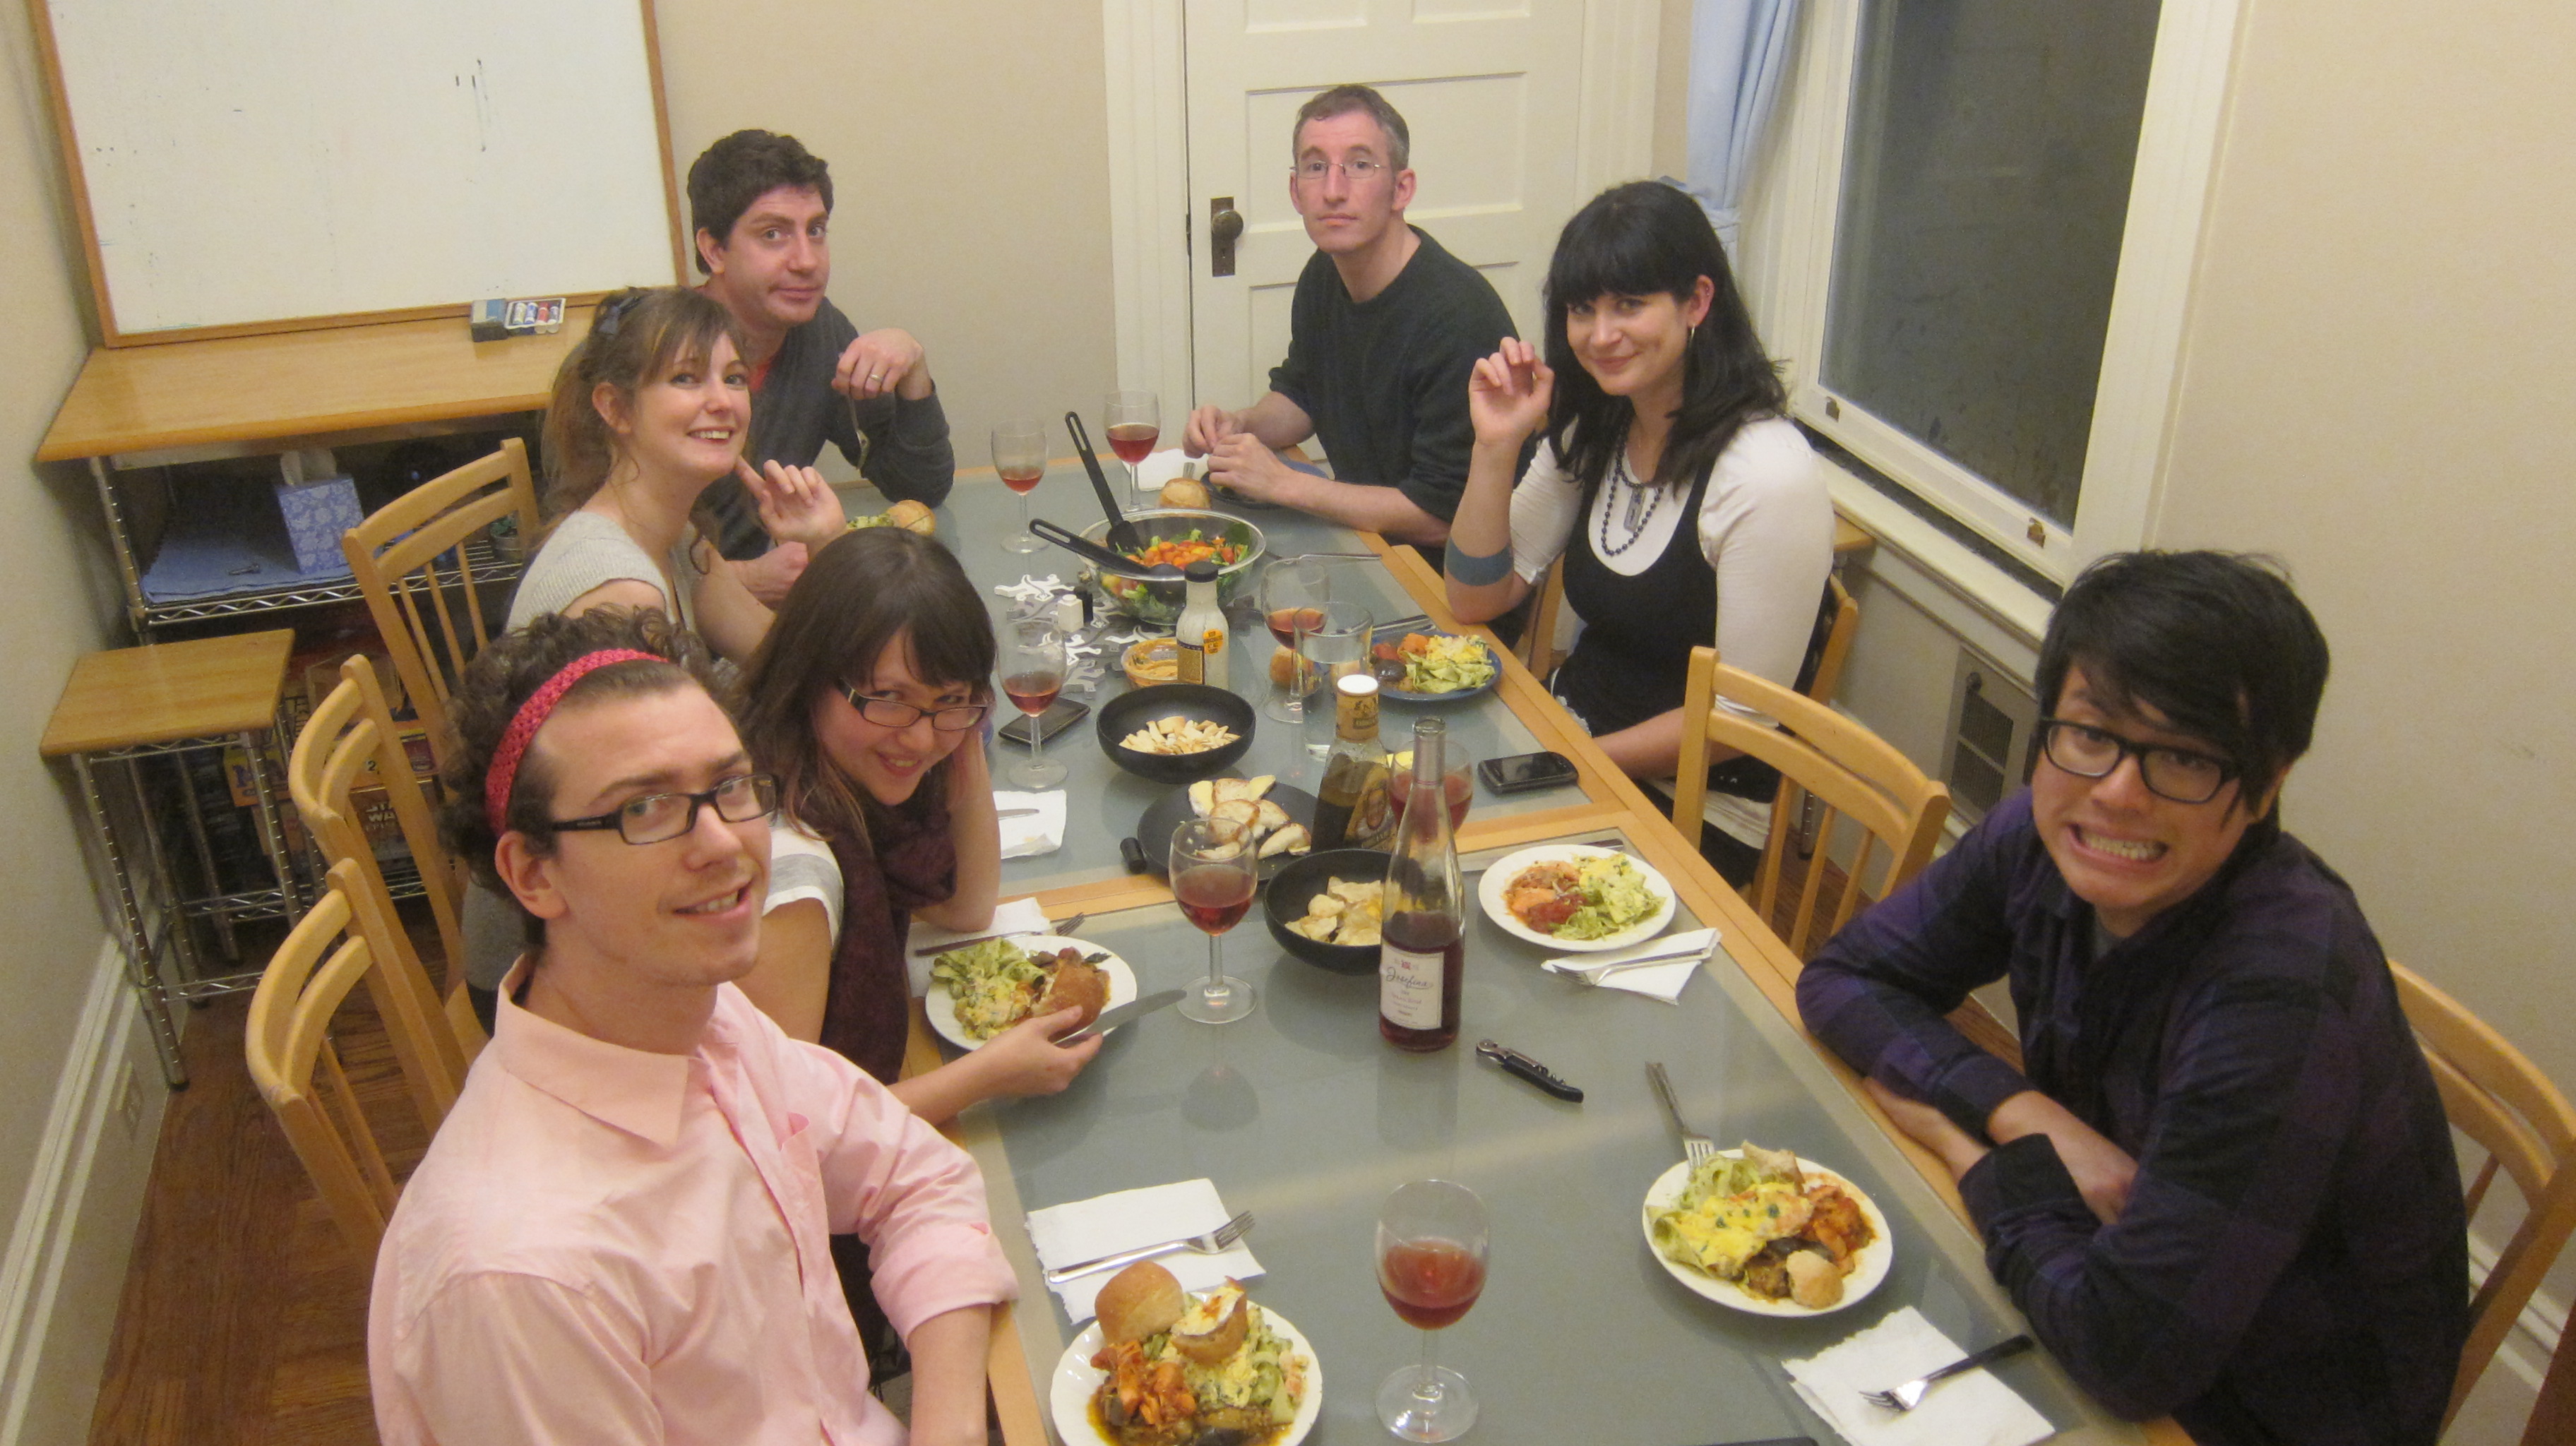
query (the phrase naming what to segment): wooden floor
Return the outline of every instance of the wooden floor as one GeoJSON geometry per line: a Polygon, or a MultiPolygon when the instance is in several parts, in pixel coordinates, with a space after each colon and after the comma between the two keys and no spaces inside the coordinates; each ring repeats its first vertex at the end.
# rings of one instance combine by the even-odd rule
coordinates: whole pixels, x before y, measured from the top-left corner
{"type": "MultiPolygon", "coordinates": [[[[173,1095],[166,1114],[89,1440],[99,1446],[373,1446],[376,1440],[366,1374],[365,1337],[369,1269],[338,1235],[244,1068],[241,1045],[247,996],[234,996],[193,1013],[183,1047],[192,1085],[173,1095]]],[[[360,991],[338,1020],[334,1042],[397,1173],[407,1173],[427,1145],[383,1033],[360,991]]]]}

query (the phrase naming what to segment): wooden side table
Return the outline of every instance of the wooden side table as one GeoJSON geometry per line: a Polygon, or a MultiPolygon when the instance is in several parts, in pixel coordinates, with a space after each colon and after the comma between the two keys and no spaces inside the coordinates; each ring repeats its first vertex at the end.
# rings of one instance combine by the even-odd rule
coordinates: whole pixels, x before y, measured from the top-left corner
{"type": "Polygon", "coordinates": [[[294,635],[289,629],[93,652],[77,664],[39,744],[42,756],[68,758],[79,784],[88,822],[110,875],[131,983],[171,1087],[186,1085],[170,1008],[171,1000],[198,1000],[255,986],[258,969],[209,975],[188,921],[210,920],[229,963],[240,963],[230,924],[241,917],[287,917],[305,902],[289,863],[266,757],[294,635]],[[276,885],[224,892],[214,869],[193,787],[181,786],[192,841],[209,887],[183,896],[139,767],[144,759],[233,748],[245,754],[259,836],[276,885]],[[121,840],[102,781],[101,764],[118,764],[142,837],[121,840]],[[162,928],[155,938],[129,862],[139,841],[152,879],[162,928]],[[179,983],[165,983],[160,965],[164,945],[177,955],[179,983]]]}

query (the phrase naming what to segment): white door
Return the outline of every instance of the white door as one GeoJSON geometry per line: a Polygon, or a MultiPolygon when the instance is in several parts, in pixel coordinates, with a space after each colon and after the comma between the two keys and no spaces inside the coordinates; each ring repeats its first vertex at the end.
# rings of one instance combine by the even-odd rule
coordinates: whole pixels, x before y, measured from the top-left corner
{"type": "Polygon", "coordinates": [[[1189,172],[1194,220],[1190,255],[1194,379],[1198,400],[1239,408],[1266,392],[1269,369],[1286,356],[1293,283],[1313,251],[1288,193],[1294,113],[1309,96],[1336,83],[1365,82],[1379,89],[1407,121],[1418,188],[1406,218],[1491,279],[1525,337],[1537,335],[1540,288],[1557,232],[1583,198],[1577,191],[1587,0],[1189,0],[1185,23],[1189,172]],[[1230,197],[1244,222],[1231,277],[1211,275],[1210,201],[1230,197]]]}

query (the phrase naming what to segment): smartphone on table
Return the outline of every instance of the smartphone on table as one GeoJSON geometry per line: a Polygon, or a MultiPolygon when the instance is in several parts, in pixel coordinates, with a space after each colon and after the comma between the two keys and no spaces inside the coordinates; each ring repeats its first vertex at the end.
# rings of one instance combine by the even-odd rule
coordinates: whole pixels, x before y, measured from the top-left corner
{"type": "MultiPolygon", "coordinates": [[[[1072,700],[1060,698],[1034,720],[1041,726],[1038,741],[1042,744],[1086,717],[1090,711],[1088,705],[1072,700]]],[[[997,737],[1024,747],[1029,746],[1031,717],[1022,715],[997,728],[997,737]]]]}
{"type": "Polygon", "coordinates": [[[1578,773],[1573,763],[1563,755],[1551,750],[1486,759],[1477,765],[1477,770],[1491,794],[1504,795],[1571,785],[1577,781],[1578,773]]]}

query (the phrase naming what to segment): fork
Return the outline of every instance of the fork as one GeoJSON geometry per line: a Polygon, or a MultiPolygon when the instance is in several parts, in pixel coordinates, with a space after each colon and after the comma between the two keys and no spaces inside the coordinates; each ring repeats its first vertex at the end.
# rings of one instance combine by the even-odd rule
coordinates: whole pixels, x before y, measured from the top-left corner
{"type": "Polygon", "coordinates": [[[1666,1113],[1682,1139],[1686,1159],[1693,1167],[1716,1153],[1716,1146],[1710,1138],[1691,1130],[1681,1118],[1675,1098],[1663,1065],[1659,1062],[1650,1062],[1647,1067],[1650,1081],[1666,1113]]]}
{"type": "Polygon", "coordinates": [[[2020,1353],[2031,1348],[2033,1340],[2028,1334],[2018,1334],[1923,1376],[1886,1390],[1861,1392],[1864,1398],[1881,1407],[1899,1412],[1911,1411],[1921,1403],[1929,1387],[1939,1381],[2020,1353]]]}
{"type": "Polygon", "coordinates": [[[1634,967],[1665,964],[1692,959],[1706,959],[1710,946],[1704,946],[1654,953],[1630,959],[1570,968],[1560,968],[1553,971],[1586,987],[1599,987],[1608,975],[1634,967]]]}
{"type": "Polygon", "coordinates": [[[1214,1230],[1203,1234],[1163,1242],[1096,1258],[1049,1270],[1046,1274],[1047,1282],[1052,1285],[1109,1268],[1181,1250],[1213,1255],[1229,1248],[1249,1232],[1254,1223],[1253,1212],[1245,1210],[1214,1230]]]}

